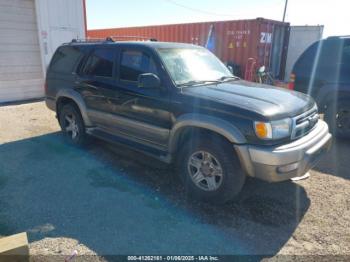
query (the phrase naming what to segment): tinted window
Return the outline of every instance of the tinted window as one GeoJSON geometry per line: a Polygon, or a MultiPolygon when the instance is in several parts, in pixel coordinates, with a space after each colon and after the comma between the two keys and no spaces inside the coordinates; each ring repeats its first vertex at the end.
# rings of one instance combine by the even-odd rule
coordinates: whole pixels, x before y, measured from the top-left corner
{"type": "Polygon", "coordinates": [[[320,67],[321,66],[334,67],[341,63],[341,58],[343,50],[344,45],[344,41],[340,40],[333,40],[335,41],[331,41],[325,42],[324,47],[323,47],[321,52],[321,56],[318,63],[320,67]]]}
{"type": "Polygon", "coordinates": [[[94,50],[92,54],[89,57],[83,69],[83,74],[88,75],[100,77],[112,77],[113,75],[113,67],[115,58],[116,50],[112,49],[104,48],[106,49],[98,49],[94,50]]]}
{"type": "Polygon", "coordinates": [[[324,41],[319,45],[319,49],[317,54],[314,60],[315,71],[315,75],[316,79],[325,79],[336,81],[339,77],[340,70],[342,65],[344,65],[346,58],[346,46],[344,40],[338,39],[329,39],[331,40],[324,41]]]}
{"type": "Polygon", "coordinates": [[[310,47],[300,58],[298,62],[298,67],[308,68],[312,68],[312,66],[316,65],[318,69],[318,67],[334,67],[340,63],[344,63],[349,60],[350,52],[350,46],[343,41],[335,40],[331,40],[327,41],[322,41],[315,44],[310,47]]]}
{"type": "Polygon", "coordinates": [[[66,46],[67,47],[60,47],[56,52],[51,62],[50,68],[53,72],[62,73],[68,73],[70,74],[74,71],[75,67],[82,57],[83,53],[78,49],[79,48],[66,46]]]}
{"type": "Polygon", "coordinates": [[[314,62],[317,52],[318,46],[319,48],[319,43],[316,43],[312,45],[302,54],[297,62],[297,67],[302,67],[311,68],[314,62]]]}
{"type": "Polygon", "coordinates": [[[320,75],[323,75],[324,73],[329,71],[328,68],[331,63],[334,63],[334,51],[334,47],[331,47],[330,42],[320,41],[314,44],[307,49],[301,56],[296,64],[295,73],[300,76],[304,76],[310,78],[313,70],[316,78],[320,75]]]}
{"type": "Polygon", "coordinates": [[[347,67],[350,67],[350,42],[348,41],[346,42],[345,43],[345,44],[343,48],[342,57],[342,63],[347,65],[347,67]]]}
{"type": "Polygon", "coordinates": [[[137,81],[140,74],[147,73],[152,73],[157,74],[157,71],[156,66],[152,58],[148,55],[142,52],[138,51],[123,51],[121,55],[120,78],[122,80],[133,81],[137,81]]]}

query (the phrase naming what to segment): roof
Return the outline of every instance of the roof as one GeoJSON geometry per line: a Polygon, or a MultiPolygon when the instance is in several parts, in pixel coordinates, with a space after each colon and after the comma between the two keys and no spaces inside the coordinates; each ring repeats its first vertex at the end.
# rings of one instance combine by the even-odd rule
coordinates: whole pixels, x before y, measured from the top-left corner
{"type": "Polygon", "coordinates": [[[327,38],[325,39],[349,39],[350,37],[350,35],[345,35],[343,36],[330,36],[327,38]]]}
{"type": "Polygon", "coordinates": [[[108,41],[94,42],[90,42],[86,41],[88,42],[73,42],[65,44],[67,45],[72,45],[76,46],[85,45],[99,46],[100,45],[109,46],[113,45],[122,46],[128,45],[127,46],[133,45],[131,46],[144,46],[156,49],[165,48],[201,48],[201,47],[197,45],[184,43],[168,42],[148,41],[108,41]]]}

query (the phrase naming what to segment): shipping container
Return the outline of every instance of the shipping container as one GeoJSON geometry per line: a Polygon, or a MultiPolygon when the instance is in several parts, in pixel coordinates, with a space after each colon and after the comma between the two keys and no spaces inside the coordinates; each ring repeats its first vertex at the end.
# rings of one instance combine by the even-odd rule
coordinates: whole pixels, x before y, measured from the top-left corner
{"type": "Polygon", "coordinates": [[[196,23],[151,26],[90,30],[88,30],[88,38],[104,38],[109,36],[125,40],[134,40],[155,38],[159,41],[190,43],[206,47],[214,53],[224,62],[229,65],[238,65],[241,72],[239,74],[246,78],[251,78],[257,67],[264,65],[276,78],[283,78],[284,74],[289,34],[289,23],[284,23],[277,21],[259,18],[248,20],[220,21],[196,23]]]}

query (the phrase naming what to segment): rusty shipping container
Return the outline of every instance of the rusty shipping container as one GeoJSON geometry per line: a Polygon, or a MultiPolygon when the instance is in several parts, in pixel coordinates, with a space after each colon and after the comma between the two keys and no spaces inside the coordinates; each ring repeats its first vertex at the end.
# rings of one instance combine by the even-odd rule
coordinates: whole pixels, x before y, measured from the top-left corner
{"type": "Polygon", "coordinates": [[[265,65],[272,74],[278,78],[282,78],[284,73],[289,37],[289,23],[284,23],[277,21],[259,18],[248,20],[220,21],[210,22],[179,24],[123,28],[88,30],[88,38],[104,38],[110,36],[126,40],[135,40],[156,38],[159,41],[190,43],[207,47],[221,59],[225,63],[239,66],[241,76],[246,76],[249,71],[253,71],[260,66],[265,65]]]}

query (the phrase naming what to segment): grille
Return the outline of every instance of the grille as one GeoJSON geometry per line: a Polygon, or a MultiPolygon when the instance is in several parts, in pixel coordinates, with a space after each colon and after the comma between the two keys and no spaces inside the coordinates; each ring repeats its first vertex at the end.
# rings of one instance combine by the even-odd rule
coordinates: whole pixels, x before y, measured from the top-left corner
{"type": "Polygon", "coordinates": [[[293,119],[293,124],[292,139],[296,139],[301,137],[305,135],[311,131],[314,128],[318,121],[319,117],[317,109],[317,107],[314,107],[314,108],[294,118],[293,119]]]}

